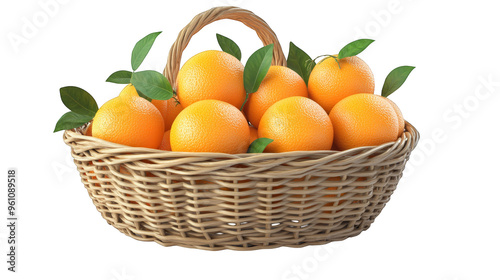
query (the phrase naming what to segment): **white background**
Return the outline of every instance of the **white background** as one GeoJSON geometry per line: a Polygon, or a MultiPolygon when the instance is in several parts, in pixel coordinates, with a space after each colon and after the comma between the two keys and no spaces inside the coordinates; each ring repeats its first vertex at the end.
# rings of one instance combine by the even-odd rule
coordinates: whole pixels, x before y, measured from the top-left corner
{"type": "MultiPolygon", "coordinates": [[[[17,167],[19,176],[19,228],[18,273],[9,273],[5,261],[0,266],[1,279],[235,279],[420,279],[433,280],[500,279],[499,182],[498,178],[499,158],[500,81],[498,31],[499,23],[498,10],[492,1],[425,1],[391,0],[365,1],[263,1],[237,0],[179,1],[127,1],[25,0],[21,1],[4,1],[0,4],[1,86],[1,173],[5,174],[8,167],[17,167]],[[62,142],[62,132],[52,133],[56,120],[67,111],[60,100],[59,87],[70,85],[79,86],[89,91],[100,105],[120,92],[121,86],[104,82],[110,73],[122,69],[130,69],[130,54],[135,42],[150,32],[163,31],[141,68],[161,71],[166,63],[168,52],[178,33],[197,13],[218,5],[236,5],[249,9],[267,21],[278,35],[286,55],[290,40],[311,55],[334,54],[347,43],[361,36],[377,40],[359,56],[369,64],[375,76],[377,94],[390,70],[401,65],[417,66],[405,84],[391,97],[403,111],[405,118],[418,128],[422,138],[392,199],[370,229],[357,237],[327,245],[297,249],[285,248],[247,252],[223,251],[213,252],[175,247],[162,247],[155,243],[139,242],[120,233],[105,222],[92,204],[71,160],[69,148],[62,142]]],[[[200,51],[218,48],[215,32],[229,36],[241,46],[244,60],[261,45],[255,33],[239,23],[225,20],[209,25],[193,38],[183,57],[183,61],[200,51]]],[[[7,230],[3,221],[0,230],[0,259],[5,260],[7,230]]],[[[1,190],[0,216],[6,217],[6,189],[1,190]]]]}

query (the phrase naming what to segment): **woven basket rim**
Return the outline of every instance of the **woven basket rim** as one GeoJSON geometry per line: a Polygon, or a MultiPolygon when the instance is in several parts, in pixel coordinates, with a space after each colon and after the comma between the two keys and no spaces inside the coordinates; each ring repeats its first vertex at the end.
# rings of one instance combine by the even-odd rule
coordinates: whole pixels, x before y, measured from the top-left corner
{"type": "Polygon", "coordinates": [[[271,159],[278,157],[305,157],[318,154],[342,156],[345,154],[350,155],[354,154],[359,155],[364,155],[374,153],[381,150],[391,150],[404,143],[411,138],[417,143],[419,138],[419,133],[413,125],[405,120],[405,130],[401,136],[395,141],[389,142],[376,146],[366,146],[354,148],[342,151],[330,150],[298,151],[293,151],[277,153],[246,153],[234,154],[210,152],[180,152],[166,151],[157,149],[141,147],[133,147],[115,143],[83,134],[84,130],[88,125],[88,123],[80,127],[65,131],[63,137],[66,138],[69,136],[79,138],[102,148],[121,149],[126,149],[128,153],[148,155],[147,159],[152,155],[165,156],[167,154],[172,157],[201,157],[218,158],[221,160],[226,159],[259,158],[260,160],[268,158],[271,159]]]}

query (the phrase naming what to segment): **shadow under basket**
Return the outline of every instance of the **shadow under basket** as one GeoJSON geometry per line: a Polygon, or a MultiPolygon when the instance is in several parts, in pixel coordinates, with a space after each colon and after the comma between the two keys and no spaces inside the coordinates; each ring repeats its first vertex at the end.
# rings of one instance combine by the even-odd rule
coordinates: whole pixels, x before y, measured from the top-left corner
{"type": "MultiPolygon", "coordinates": [[[[85,135],[86,126],[64,132],[64,141],[69,146],[83,183],[97,209],[108,223],[132,238],[143,241],[154,241],[164,246],[179,246],[209,250],[252,250],[285,246],[299,247],[341,240],[354,236],[369,228],[389,200],[399,181],[406,163],[419,138],[417,130],[406,121],[404,132],[397,141],[373,147],[364,147],[341,151],[305,151],[278,153],[240,154],[171,152],[152,149],[123,146],[85,135]]],[[[266,23],[250,11],[234,7],[217,7],[199,14],[180,32],[170,51],[164,74],[174,87],[183,51],[194,34],[207,24],[222,19],[236,20],[255,30],[264,45],[274,43],[273,64],[286,66],[286,59],[276,36],[266,23]]]]}
{"type": "Polygon", "coordinates": [[[236,250],[251,250],[284,246],[299,247],[341,240],[354,236],[369,228],[389,200],[396,187],[406,163],[419,138],[419,134],[411,124],[406,123],[406,130],[397,141],[374,147],[363,147],[340,152],[336,151],[316,151],[250,154],[195,153],[173,152],[124,146],[84,135],[85,127],[64,132],[64,142],[69,145],[83,183],[97,209],[108,223],[130,237],[144,241],[154,241],[165,246],[179,246],[211,250],[231,249],[236,250]]]}

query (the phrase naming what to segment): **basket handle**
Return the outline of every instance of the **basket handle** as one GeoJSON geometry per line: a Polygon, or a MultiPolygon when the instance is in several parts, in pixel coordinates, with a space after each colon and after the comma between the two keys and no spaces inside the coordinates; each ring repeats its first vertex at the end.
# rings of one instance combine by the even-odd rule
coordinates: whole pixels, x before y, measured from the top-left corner
{"type": "Polygon", "coordinates": [[[241,22],[255,31],[264,45],[274,43],[273,58],[272,64],[286,66],[286,60],[280,44],[276,35],[265,21],[250,11],[236,7],[228,6],[218,7],[210,9],[195,16],[188,25],[180,31],[176,40],[169,51],[168,61],[162,74],[170,81],[174,89],[177,88],[176,79],[180,68],[180,64],[182,53],[187,46],[191,38],[206,25],[221,19],[231,19],[241,22]]]}

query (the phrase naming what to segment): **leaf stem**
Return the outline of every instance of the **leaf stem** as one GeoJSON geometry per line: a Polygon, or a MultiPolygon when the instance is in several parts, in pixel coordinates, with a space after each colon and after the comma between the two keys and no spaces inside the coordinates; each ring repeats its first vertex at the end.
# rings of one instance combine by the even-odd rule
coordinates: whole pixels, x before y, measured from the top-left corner
{"type": "MultiPolygon", "coordinates": [[[[339,67],[339,69],[341,69],[339,61],[337,58],[338,57],[334,55],[324,54],[326,55],[321,55],[317,57],[314,59],[312,60],[315,61],[319,58],[324,57],[329,57],[334,58],[337,63],[339,67]]],[[[318,63],[318,64],[322,62],[321,61],[319,62],[318,63]]]]}
{"type": "Polygon", "coordinates": [[[246,96],[244,101],[240,109],[240,111],[243,111],[243,109],[248,99],[249,95],[249,93],[246,93],[246,96]]]}

